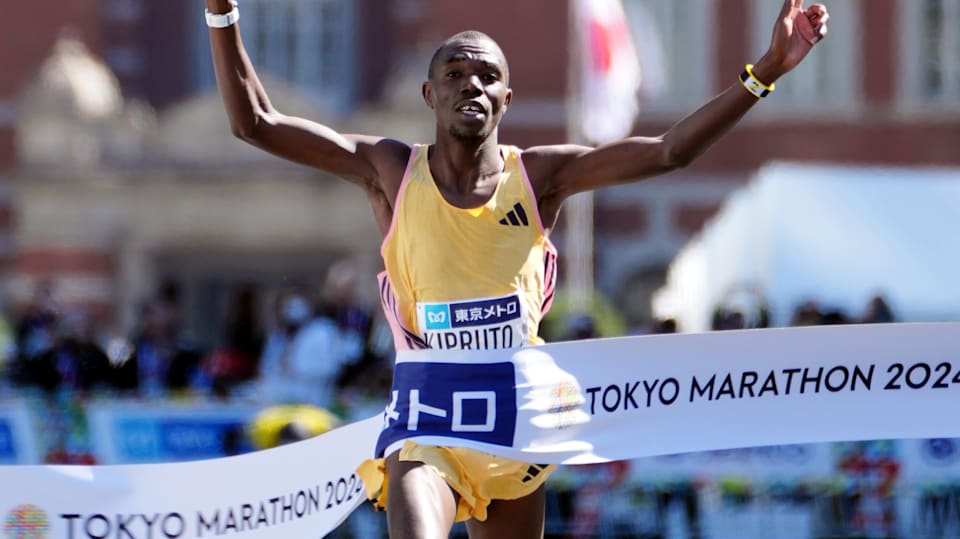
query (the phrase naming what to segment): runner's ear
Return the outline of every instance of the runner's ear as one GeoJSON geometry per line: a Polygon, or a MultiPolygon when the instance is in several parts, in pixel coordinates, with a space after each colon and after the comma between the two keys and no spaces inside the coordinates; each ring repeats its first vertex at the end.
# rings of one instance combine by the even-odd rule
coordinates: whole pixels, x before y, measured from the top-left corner
{"type": "Polygon", "coordinates": [[[429,81],[425,81],[422,86],[422,95],[424,100],[428,107],[432,110],[434,109],[434,101],[433,94],[432,85],[429,81]]]}

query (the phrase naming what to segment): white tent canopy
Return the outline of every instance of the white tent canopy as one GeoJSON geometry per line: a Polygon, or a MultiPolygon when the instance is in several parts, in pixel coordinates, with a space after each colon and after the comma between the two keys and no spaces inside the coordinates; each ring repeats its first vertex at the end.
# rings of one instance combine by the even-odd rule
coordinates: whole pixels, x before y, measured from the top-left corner
{"type": "Polygon", "coordinates": [[[684,332],[708,330],[713,309],[744,290],[754,291],[767,303],[773,325],[787,325],[795,308],[806,300],[859,317],[872,295],[883,294],[899,321],[960,320],[960,169],[909,169],[775,163],[762,168],[751,183],[734,193],[701,233],[687,244],[670,265],[665,286],[654,296],[653,312],[660,317],[674,317],[684,332]]]}

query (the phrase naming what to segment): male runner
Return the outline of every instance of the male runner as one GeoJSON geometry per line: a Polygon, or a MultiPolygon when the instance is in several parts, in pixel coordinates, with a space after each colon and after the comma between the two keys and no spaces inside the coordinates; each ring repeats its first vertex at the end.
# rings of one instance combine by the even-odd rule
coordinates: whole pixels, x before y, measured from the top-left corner
{"type": "MultiPolygon", "coordinates": [[[[507,61],[499,46],[485,34],[470,31],[452,36],[435,52],[421,94],[437,120],[434,144],[414,145],[383,137],[342,134],[325,125],[280,113],[270,102],[243,47],[231,0],[205,0],[217,79],[234,134],[245,141],[284,158],[329,172],[363,188],[384,238],[382,252],[386,269],[380,280],[381,296],[398,348],[502,348],[541,343],[536,328],[550,303],[555,276],[555,251],[548,238],[564,200],[577,192],[649,178],[688,165],[773,89],[773,82],[796,66],[826,34],[828,13],[820,3],[804,9],[802,0],[786,0],[777,19],[768,51],[725,91],[658,137],[631,137],[595,148],[576,145],[539,146],[524,150],[498,144],[498,124],[512,101],[507,61]],[[470,331],[451,331],[439,312],[456,312],[465,324],[472,321],[479,305],[496,307],[497,316],[469,325],[470,331]]],[[[424,446],[408,442],[398,449],[388,448],[386,459],[365,462],[360,471],[371,497],[386,510],[391,537],[446,537],[455,521],[466,520],[471,538],[541,537],[544,531],[544,480],[552,469],[464,449],[424,446]]]]}

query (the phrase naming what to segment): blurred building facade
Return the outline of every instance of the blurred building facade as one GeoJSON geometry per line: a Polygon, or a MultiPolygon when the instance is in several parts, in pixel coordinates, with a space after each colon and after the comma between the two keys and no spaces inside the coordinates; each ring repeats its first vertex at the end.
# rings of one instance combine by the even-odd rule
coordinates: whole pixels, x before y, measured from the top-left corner
{"type": "MultiPolygon", "coordinates": [[[[65,302],[83,304],[120,330],[134,321],[137,305],[164,278],[174,278],[184,284],[191,321],[200,326],[220,313],[227,288],[240,281],[271,287],[318,278],[334,259],[355,258],[371,276],[378,268],[378,235],[360,190],[248,148],[231,137],[214,84],[200,0],[68,0],[50,16],[36,17],[30,3],[10,5],[0,23],[0,179],[0,255],[4,259],[5,293],[11,302],[26,301],[40,283],[53,282],[65,302]]],[[[718,209],[725,196],[770,159],[926,166],[960,165],[960,1],[954,0],[844,0],[831,5],[830,36],[802,67],[778,83],[778,90],[693,166],[649,182],[598,192],[595,212],[597,284],[638,322],[648,315],[649,293],[662,283],[664,268],[683,243],[718,209]]],[[[327,122],[345,131],[384,134],[410,141],[431,141],[433,123],[418,94],[431,52],[444,37],[466,28],[482,29],[500,42],[510,61],[515,100],[503,122],[501,141],[522,146],[568,141],[572,43],[566,2],[490,0],[480,10],[443,0],[247,0],[241,4],[244,39],[278,109],[327,122]]],[[[765,51],[778,0],[723,0],[639,0],[625,0],[643,66],[644,84],[636,134],[654,135],[732,83],[742,68],[765,51]]]]}

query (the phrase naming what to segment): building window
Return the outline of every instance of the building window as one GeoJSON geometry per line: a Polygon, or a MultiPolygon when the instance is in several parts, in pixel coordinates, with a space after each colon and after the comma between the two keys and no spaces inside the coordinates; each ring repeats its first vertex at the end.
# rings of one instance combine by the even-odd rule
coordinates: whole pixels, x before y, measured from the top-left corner
{"type": "Polygon", "coordinates": [[[712,0],[630,0],[623,3],[628,18],[641,66],[643,79],[640,94],[642,116],[660,112],[671,114],[699,105],[712,95],[713,38],[713,11],[719,2],[712,0]]]}
{"type": "MultiPolygon", "coordinates": [[[[833,118],[839,113],[859,113],[861,72],[860,61],[861,39],[860,20],[861,0],[843,0],[826,3],[830,13],[828,38],[819,43],[797,68],[777,81],[776,91],[766,99],[772,106],[762,107],[762,114],[802,114],[806,117],[813,111],[823,111],[833,118]]],[[[782,6],[782,2],[767,0],[752,0],[753,9],[752,26],[753,59],[757,59],[768,50],[774,25],[782,6]]]]}
{"type": "Polygon", "coordinates": [[[903,52],[902,62],[901,93],[907,105],[915,107],[960,108],[960,0],[900,0],[900,17],[903,27],[901,48],[903,52]]]}
{"type": "MultiPolygon", "coordinates": [[[[240,7],[242,15],[240,25],[245,46],[258,73],[282,79],[296,85],[331,111],[345,112],[354,105],[354,96],[356,48],[354,41],[354,0],[245,0],[240,7]]],[[[214,84],[206,27],[201,24],[197,67],[194,71],[197,88],[206,88],[214,84]]]]}

